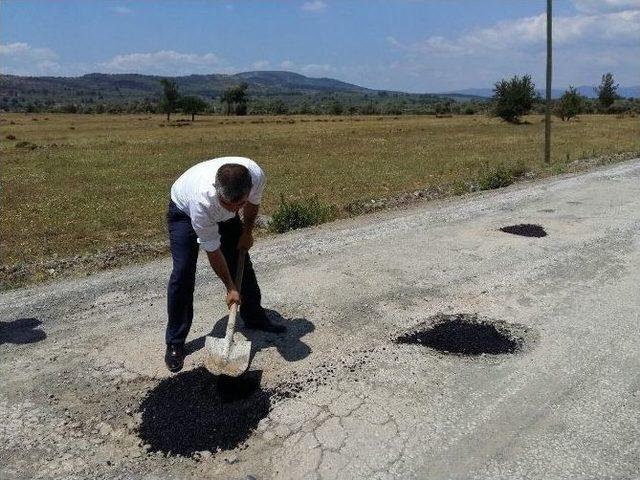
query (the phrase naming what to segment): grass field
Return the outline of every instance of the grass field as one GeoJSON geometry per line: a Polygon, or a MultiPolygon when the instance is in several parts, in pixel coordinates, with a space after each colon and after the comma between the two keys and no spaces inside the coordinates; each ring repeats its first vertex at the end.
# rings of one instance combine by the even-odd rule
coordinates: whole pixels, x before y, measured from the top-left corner
{"type": "MultiPolygon", "coordinates": [[[[560,172],[573,160],[618,152],[640,152],[640,124],[636,117],[584,116],[567,124],[554,118],[553,155],[551,167],[542,163],[543,122],[540,116],[527,117],[524,125],[512,125],[483,116],[428,117],[197,117],[195,123],[175,121],[186,117],[175,117],[169,126],[161,115],[126,115],[3,114],[0,153],[2,157],[2,214],[0,227],[3,275],[10,266],[40,262],[108,249],[120,243],[158,240],[164,238],[164,214],[171,184],[180,173],[198,161],[224,155],[238,155],[253,158],[264,167],[269,177],[263,211],[272,212],[282,195],[292,199],[316,196],[324,202],[336,205],[342,213],[346,204],[424,187],[446,185],[460,191],[496,165],[544,175],[560,172]]],[[[35,272],[32,276],[35,280],[47,274],[35,272]]]]}

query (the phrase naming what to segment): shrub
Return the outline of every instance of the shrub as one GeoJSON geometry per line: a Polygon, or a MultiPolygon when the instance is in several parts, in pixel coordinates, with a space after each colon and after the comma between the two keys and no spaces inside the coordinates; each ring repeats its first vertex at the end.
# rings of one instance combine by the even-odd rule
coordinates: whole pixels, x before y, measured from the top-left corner
{"type": "Polygon", "coordinates": [[[529,75],[524,75],[522,78],[515,76],[510,80],[503,79],[495,84],[494,88],[493,103],[493,114],[510,123],[519,123],[521,116],[529,113],[537,97],[534,84],[529,75]]]}
{"type": "Polygon", "coordinates": [[[499,188],[507,186],[514,182],[514,176],[511,170],[503,165],[499,165],[494,169],[484,173],[479,180],[479,186],[480,190],[487,190],[499,188]]]}
{"type": "Polygon", "coordinates": [[[607,111],[619,97],[617,91],[619,85],[615,83],[612,73],[607,73],[602,76],[601,84],[595,90],[598,97],[598,101],[603,112],[607,111]]]}
{"type": "Polygon", "coordinates": [[[568,90],[563,94],[556,106],[554,113],[564,121],[568,121],[582,112],[583,108],[583,97],[580,95],[575,87],[570,86],[568,90]]]}
{"type": "Polygon", "coordinates": [[[20,141],[15,144],[15,148],[26,149],[28,149],[33,150],[37,148],[37,145],[31,142],[27,141],[20,141]]]}
{"type": "Polygon", "coordinates": [[[336,210],[334,206],[324,204],[316,198],[305,199],[301,200],[287,200],[282,196],[280,203],[273,214],[269,226],[270,230],[277,233],[282,233],[287,231],[306,227],[319,224],[335,218],[336,214],[336,210]]]}

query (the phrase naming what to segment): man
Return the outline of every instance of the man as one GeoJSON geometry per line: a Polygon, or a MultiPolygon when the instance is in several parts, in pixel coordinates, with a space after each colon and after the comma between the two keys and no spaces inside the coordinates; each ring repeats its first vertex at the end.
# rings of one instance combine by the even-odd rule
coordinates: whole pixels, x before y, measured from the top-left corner
{"type": "Polygon", "coordinates": [[[241,303],[240,290],[242,294],[241,316],[246,327],[277,333],[284,332],[284,327],[271,323],[261,304],[261,294],[249,255],[246,256],[242,285],[234,285],[235,273],[239,251],[248,251],[253,244],[253,230],[266,180],[262,169],[251,159],[240,157],[223,157],[202,162],[188,169],[172,186],[167,219],[173,267],[168,287],[168,321],[165,338],[167,346],[165,357],[165,363],[170,371],[175,372],[182,370],[185,355],[184,344],[191,326],[193,315],[193,297],[197,258],[200,245],[206,252],[211,266],[226,288],[226,301],[228,308],[234,303],[241,303]],[[242,221],[237,214],[242,210],[242,221]]]}

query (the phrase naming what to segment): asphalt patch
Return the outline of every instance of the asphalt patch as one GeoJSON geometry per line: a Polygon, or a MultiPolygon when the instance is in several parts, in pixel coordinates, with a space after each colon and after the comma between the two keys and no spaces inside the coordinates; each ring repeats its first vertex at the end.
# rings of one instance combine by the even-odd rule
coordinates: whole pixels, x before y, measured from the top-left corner
{"type": "Polygon", "coordinates": [[[300,397],[303,393],[327,384],[342,370],[354,375],[368,360],[369,352],[361,353],[356,359],[342,359],[335,363],[329,362],[317,366],[310,371],[302,373],[295,373],[272,388],[261,388],[262,371],[250,371],[237,378],[213,375],[203,367],[178,374],[163,380],[156,386],[147,392],[138,409],[141,414],[141,421],[137,431],[139,438],[150,447],[149,452],[161,452],[167,455],[193,457],[197,452],[208,451],[214,453],[239,447],[250,437],[260,422],[278,402],[300,397]]]}
{"type": "Polygon", "coordinates": [[[503,232],[522,236],[539,238],[547,236],[547,233],[543,227],[539,225],[533,224],[517,224],[519,225],[506,226],[498,229],[503,232]]]}
{"type": "Polygon", "coordinates": [[[250,372],[235,379],[215,377],[203,367],[167,378],[147,393],[140,406],[142,417],[138,432],[139,437],[150,446],[150,451],[161,452],[170,455],[192,456],[199,451],[214,451],[234,449],[250,436],[260,421],[269,414],[271,391],[260,388],[261,372],[250,372]]]}
{"type": "Polygon", "coordinates": [[[397,337],[394,342],[402,344],[416,344],[434,349],[441,352],[463,355],[500,354],[509,354],[518,351],[524,345],[524,339],[510,330],[510,326],[505,322],[498,322],[482,319],[474,314],[460,314],[448,315],[440,314],[397,337]]]}

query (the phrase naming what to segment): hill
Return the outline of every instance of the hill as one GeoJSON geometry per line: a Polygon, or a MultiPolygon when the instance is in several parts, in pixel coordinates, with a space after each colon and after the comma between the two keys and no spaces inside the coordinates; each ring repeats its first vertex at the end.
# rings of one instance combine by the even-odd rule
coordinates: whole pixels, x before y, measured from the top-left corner
{"type": "MultiPolygon", "coordinates": [[[[454,93],[441,95],[410,93],[371,89],[329,78],[314,78],[286,71],[251,71],[231,75],[227,74],[193,75],[172,78],[176,83],[181,94],[198,96],[207,102],[209,112],[219,112],[221,108],[220,99],[225,90],[244,82],[248,85],[249,113],[336,113],[340,110],[345,113],[391,114],[410,113],[434,113],[438,108],[447,110],[457,102],[477,101],[483,104],[486,100],[478,96],[454,93]],[[438,104],[446,106],[436,108],[438,104]]],[[[0,74],[0,110],[9,111],[117,112],[124,111],[135,112],[154,111],[161,96],[161,76],[134,74],[111,74],[94,73],[76,77],[25,77],[0,74]]],[[[467,109],[472,107],[456,107],[467,109]]]]}

